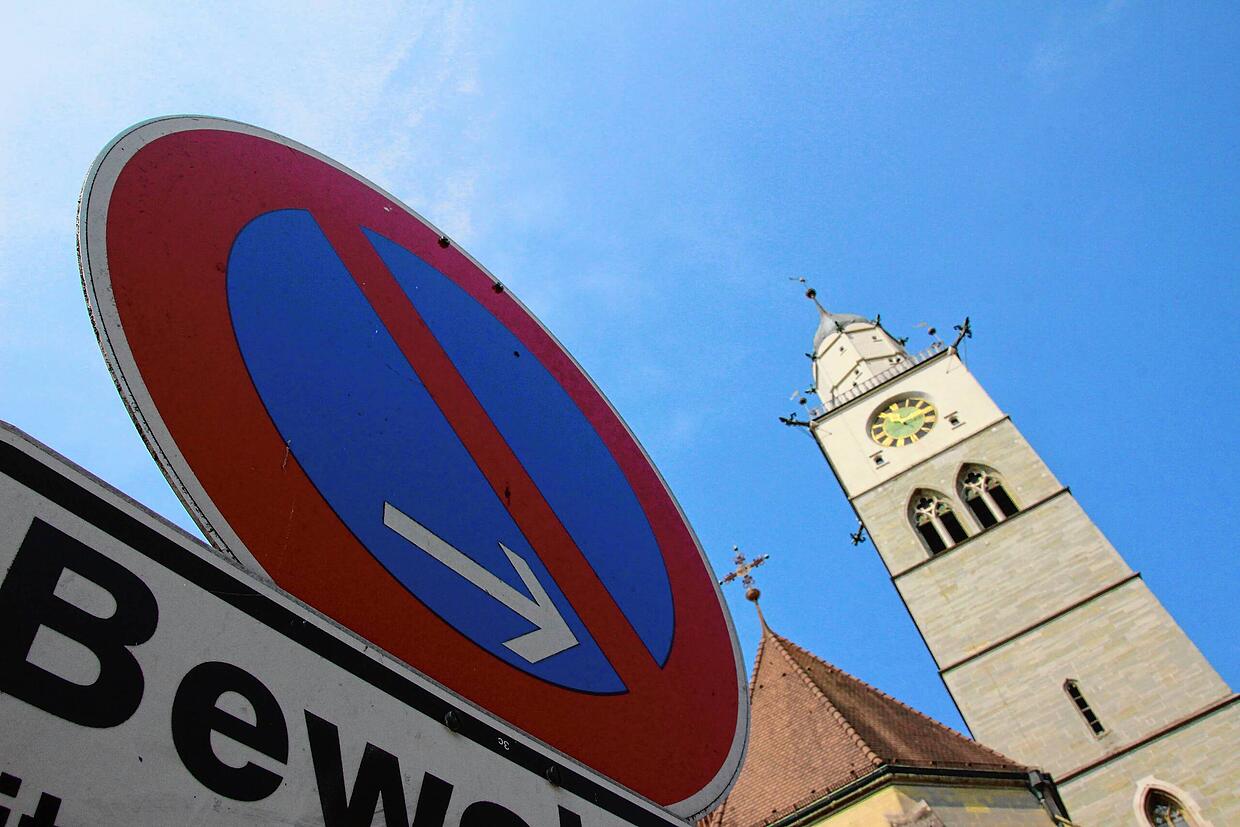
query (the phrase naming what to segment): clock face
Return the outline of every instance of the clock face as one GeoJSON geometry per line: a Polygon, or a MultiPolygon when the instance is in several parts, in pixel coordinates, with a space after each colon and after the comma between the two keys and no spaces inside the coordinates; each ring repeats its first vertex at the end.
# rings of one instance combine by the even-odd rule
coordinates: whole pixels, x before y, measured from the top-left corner
{"type": "Polygon", "coordinates": [[[923,398],[911,396],[900,398],[892,401],[874,415],[869,426],[870,434],[873,440],[884,447],[897,447],[917,442],[930,431],[937,419],[937,412],[933,404],[923,398]]]}

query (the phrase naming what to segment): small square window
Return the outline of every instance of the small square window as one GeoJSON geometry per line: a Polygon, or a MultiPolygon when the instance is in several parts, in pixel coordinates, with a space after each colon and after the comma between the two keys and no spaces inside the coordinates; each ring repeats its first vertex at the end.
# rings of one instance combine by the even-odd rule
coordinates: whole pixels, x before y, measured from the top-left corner
{"type": "Polygon", "coordinates": [[[875,467],[879,467],[885,465],[887,462],[881,451],[878,453],[873,455],[872,457],[875,467]]]}
{"type": "Polygon", "coordinates": [[[962,422],[957,413],[952,413],[947,416],[947,420],[951,427],[955,428],[960,426],[962,422]]]}

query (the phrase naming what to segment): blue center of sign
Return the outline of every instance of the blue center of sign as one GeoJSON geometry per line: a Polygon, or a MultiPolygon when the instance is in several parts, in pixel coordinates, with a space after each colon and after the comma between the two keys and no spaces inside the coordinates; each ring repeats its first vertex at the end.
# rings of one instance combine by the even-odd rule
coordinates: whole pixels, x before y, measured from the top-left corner
{"type": "MultiPolygon", "coordinates": [[[[515,667],[561,686],[594,693],[623,692],[623,684],[453,429],[308,211],[282,210],[256,217],[237,237],[228,263],[227,296],[238,343],[256,388],[282,438],[327,503],[364,546],[409,592],[469,639],[515,667]],[[505,645],[538,627],[478,584],[486,577],[495,577],[531,606],[542,589],[571,635],[568,646],[548,655],[524,656],[505,645]],[[426,530],[435,540],[416,543],[385,522],[385,503],[426,530]],[[432,552],[446,546],[476,564],[474,569],[432,552]]],[[[452,281],[400,245],[367,230],[369,240],[655,660],[663,665],[670,652],[674,624],[670,588],[661,554],[642,509],[606,445],[565,390],[514,334],[452,281]]]]}

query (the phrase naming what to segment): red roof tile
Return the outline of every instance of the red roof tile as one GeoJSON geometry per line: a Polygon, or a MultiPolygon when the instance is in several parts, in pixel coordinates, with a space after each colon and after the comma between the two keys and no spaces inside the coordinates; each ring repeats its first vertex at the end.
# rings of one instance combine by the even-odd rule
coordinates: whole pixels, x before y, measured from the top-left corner
{"type": "Polygon", "coordinates": [[[939,723],[813,655],[769,630],[763,619],[763,630],[750,685],[751,723],[748,753],[736,784],[721,806],[699,823],[711,827],[754,827],[797,809],[885,765],[1015,770],[1023,767],[939,723]]]}

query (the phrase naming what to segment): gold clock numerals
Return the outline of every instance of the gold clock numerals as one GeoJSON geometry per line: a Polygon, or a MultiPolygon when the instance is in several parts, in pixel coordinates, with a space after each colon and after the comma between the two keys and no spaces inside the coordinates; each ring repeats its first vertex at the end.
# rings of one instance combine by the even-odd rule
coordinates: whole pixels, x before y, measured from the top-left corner
{"type": "Polygon", "coordinates": [[[872,417],[869,426],[870,437],[877,443],[885,447],[899,447],[916,443],[928,434],[937,420],[937,412],[932,403],[923,398],[910,396],[898,399],[889,403],[872,417]]]}
{"type": "Polygon", "coordinates": [[[874,441],[885,447],[890,447],[895,444],[895,440],[886,433],[884,429],[884,423],[880,422],[875,422],[871,424],[871,436],[874,441]]]}

